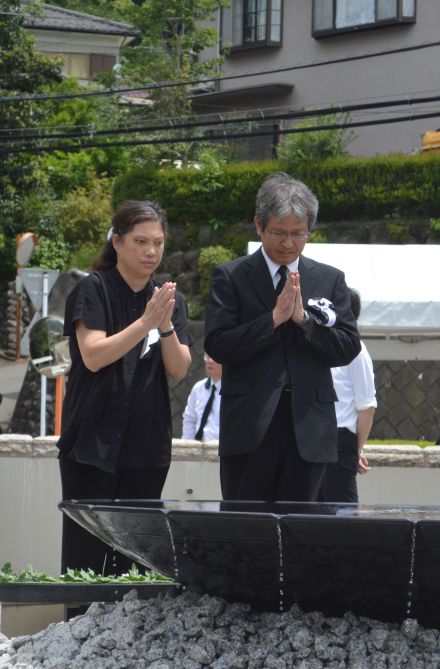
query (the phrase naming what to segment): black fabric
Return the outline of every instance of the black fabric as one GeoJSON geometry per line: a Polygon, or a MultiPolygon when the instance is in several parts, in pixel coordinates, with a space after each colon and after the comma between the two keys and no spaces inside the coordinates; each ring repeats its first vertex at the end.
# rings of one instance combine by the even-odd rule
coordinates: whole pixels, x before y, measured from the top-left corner
{"type": "Polygon", "coordinates": [[[278,270],[278,275],[279,273],[280,278],[276,287],[275,291],[277,296],[281,293],[283,289],[287,279],[288,270],[287,266],[283,265],[281,265],[278,270]]]}
{"type": "Polygon", "coordinates": [[[328,465],[326,472],[321,485],[320,500],[325,502],[346,503],[358,503],[357,476],[357,470],[359,459],[357,440],[357,436],[346,428],[338,428],[338,463],[332,463],[328,465]]]}
{"type": "MultiPolygon", "coordinates": [[[[105,331],[108,336],[121,331],[141,316],[157,282],[151,278],[142,291],[133,292],[116,268],[93,273],[81,281],[68,297],[66,304],[64,334],[70,337],[69,341],[72,365],[68,378],[62,416],[62,432],[58,444],[61,454],[84,464],[95,466],[109,473],[114,473],[118,467],[135,468],[166,467],[170,464],[172,431],[167,378],[162,360],[160,342],[155,343],[147,354],[140,359],[143,342],[139,343],[121,359],[95,373],[86,368],[82,360],[75,334],[75,323],[81,319],[88,329],[105,331]]],[[[182,295],[176,292],[176,303],[172,318],[176,333],[181,343],[189,344],[187,309],[182,295]]]]}
{"type": "Polygon", "coordinates": [[[291,400],[291,393],[283,391],[269,428],[261,444],[254,450],[249,453],[220,457],[221,486],[223,499],[271,501],[315,501],[318,495],[322,478],[325,471],[325,464],[305,462],[299,454],[292,423],[291,400]]]}
{"type": "Polygon", "coordinates": [[[203,437],[203,432],[213,405],[216,389],[216,387],[213,383],[209,397],[205,405],[202,415],[200,424],[198,429],[195,435],[195,439],[201,441],[203,437]]]}
{"type": "Polygon", "coordinates": [[[307,462],[323,463],[337,461],[337,429],[334,403],[337,399],[332,380],[331,367],[349,364],[359,352],[361,347],[356,324],[350,308],[350,296],[342,272],[328,265],[317,263],[303,256],[299,258],[298,268],[301,278],[301,292],[304,305],[312,295],[322,295],[333,303],[338,316],[335,326],[330,328],[311,323],[307,330],[298,326],[290,319],[286,322],[287,338],[281,337],[278,328],[274,328],[273,315],[276,299],[273,280],[261,248],[255,253],[217,266],[213,269],[210,290],[206,304],[205,335],[205,350],[213,359],[222,362],[222,377],[220,419],[219,454],[225,456],[250,452],[260,445],[273,419],[283,386],[290,383],[292,399],[291,407],[296,441],[300,455],[307,462]]]}

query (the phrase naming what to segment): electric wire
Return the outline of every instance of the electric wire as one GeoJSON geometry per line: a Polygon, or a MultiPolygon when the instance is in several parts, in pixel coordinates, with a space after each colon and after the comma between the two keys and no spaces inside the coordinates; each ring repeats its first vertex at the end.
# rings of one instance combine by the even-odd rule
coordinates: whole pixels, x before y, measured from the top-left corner
{"type": "Polygon", "coordinates": [[[35,146],[36,145],[4,146],[0,147],[0,156],[23,153],[33,154],[59,152],[73,152],[95,148],[105,149],[110,148],[128,146],[157,145],[179,143],[233,140],[254,137],[273,136],[275,131],[277,135],[285,135],[306,132],[313,132],[327,130],[346,129],[378,125],[399,123],[437,117],[440,116],[440,108],[438,111],[419,114],[412,114],[400,117],[393,117],[336,124],[295,128],[288,128],[264,129],[246,132],[236,132],[228,135],[225,130],[220,134],[209,133],[209,135],[193,136],[179,136],[129,140],[121,141],[80,143],[75,145],[60,144],[35,146]]]}
{"type": "MultiPolygon", "coordinates": [[[[19,129],[13,129],[12,136],[10,130],[6,129],[0,131],[0,139],[11,140],[15,142],[21,142],[35,139],[39,140],[48,139],[77,139],[83,137],[101,137],[139,133],[196,129],[219,126],[238,125],[251,122],[269,122],[287,120],[299,120],[307,118],[318,118],[323,116],[344,115],[401,106],[405,109],[414,105],[422,105],[440,101],[440,94],[418,98],[403,98],[358,104],[335,104],[329,107],[305,110],[271,113],[262,110],[257,114],[231,118],[219,118],[218,114],[214,119],[175,122],[156,125],[152,124],[145,126],[132,126],[119,128],[97,129],[92,125],[88,126],[74,127],[71,132],[54,133],[42,132],[40,127],[29,133],[20,133],[19,129]]],[[[322,125],[317,129],[323,129],[322,125]]]]}
{"type": "Polygon", "coordinates": [[[180,80],[149,84],[145,86],[125,88],[70,94],[48,95],[37,94],[22,96],[0,96],[0,104],[10,104],[19,102],[38,101],[48,101],[80,98],[113,96],[131,92],[155,90],[184,86],[191,86],[213,82],[220,82],[291,71],[342,63],[407,52],[440,46],[440,41],[432,41],[418,44],[367,52],[329,59],[312,61],[308,63],[298,63],[294,65],[280,66],[276,68],[264,69],[214,77],[206,77],[190,80],[180,80]]]}

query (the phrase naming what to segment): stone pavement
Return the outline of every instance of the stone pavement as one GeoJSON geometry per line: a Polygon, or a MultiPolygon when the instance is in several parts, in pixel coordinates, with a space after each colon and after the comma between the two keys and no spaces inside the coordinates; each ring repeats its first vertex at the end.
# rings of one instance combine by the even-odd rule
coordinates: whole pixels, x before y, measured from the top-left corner
{"type": "Polygon", "coordinates": [[[12,361],[0,357],[0,392],[2,396],[2,401],[0,405],[0,426],[2,433],[6,432],[25,376],[28,365],[28,358],[21,358],[17,361],[12,361]]]}

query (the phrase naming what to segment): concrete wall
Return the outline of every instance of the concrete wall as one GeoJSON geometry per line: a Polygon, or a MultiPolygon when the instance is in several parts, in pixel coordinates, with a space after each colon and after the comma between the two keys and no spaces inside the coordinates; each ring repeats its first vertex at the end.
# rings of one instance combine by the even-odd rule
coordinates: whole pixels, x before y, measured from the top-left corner
{"type": "MultiPolygon", "coordinates": [[[[427,94],[438,89],[438,68],[435,47],[304,69],[275,72],[239,79],[226,80],[220,84],[219,91],[228,91],[235,88],[266,85],[277,83],[294,85],[292,92],[278,95],[259,90],[252,94],[240,93],[224,102],[215,98],[196,99],[197,111],[202,113],[227,112],[237,109],[253,110],[282,108],[286,110],[297,110],[328,106],[333,103],[364,102],[380,99],[402,98],[427,94]]],[[[282,47],[261,47],[227,54],[222,70],[225,76],[287,67],[378,51],[396,49],[438,40],[438,27],[440,23],[440,3],[436,0],[422,0],[417,3],[416,23],[384,27],[315,39],[312,35],[312,0],[284,0],[282,47]]],[[[438,128],[438,121],[434,118],[422,120],[359,128],[355,130],[357,137],[349,147],[350,153],[364,155],[385,154],[391,152],[410,152],[421,146],[421,136],[426,130],[438,128]]],[[[231,9],[225,9],[223,19],[225,37],[230,33],[231,9]]],[[[382,114],[386,117],[392,116],[394,109],[389,109],[384,112],[378,111],[362,118],[378,119],[382,114]]],[[[401,108],[401,114],[409,115],[414,107],[401,108]]]]}
{"type": "MultiPolygon", "coordinates": [[[[16,572],[30,565],[39,570],[54,575],[60,573],[61,512],[56,508],[61,496],[55,437],[35,438],[25,435],[0,435],[0,567],[9,560],[16,572]]],[[[416,446],[401,446],[397,447],[367,446],[366,450],[373,469],[367,476],[358,477],[361,504],[386,503],[440,505],[440,447],[420,448],[416,446]]],[[[215,443],[202,445],[198,442],[175,440],[173,444],[173,460],[163,496],[169,499],[188,499],[201,500],[220,499],[217,448],[215,443]]]]}

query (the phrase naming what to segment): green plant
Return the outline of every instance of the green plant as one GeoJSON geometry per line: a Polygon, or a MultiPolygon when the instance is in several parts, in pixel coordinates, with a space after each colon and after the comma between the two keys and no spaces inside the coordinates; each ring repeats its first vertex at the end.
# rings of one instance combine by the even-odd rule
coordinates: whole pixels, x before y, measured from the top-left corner
{"type": "Polygon", "coordinates": [[[416,445],[422,448],[435,445],[434,441],[409,440],[397,439],[382,439],[384,440],[376,439],[368,439],[366,443],[369,445],[387,445],[391,446],[396,445],[416,445]]]}
{"type": "Polygon", "coordinates": [[[198,264],[200,292],[201,298],[205,300],[208,293],[212,269],[219,264],[233,260],[234,254],[229,250],[222,246],[210,246],[201,250],[199,257],[198,264]]]}
{"type": "Polygon", "coordinates": [[[410,235],[407,222],[400,220],[390,221],[386,227],[386,233],[388,237],[388,241],[391,243],[402,244],[408,243],[410,240],[410,235]]]}
{"type": "Polygon", "coordinates": [[[429,221],[429,231],[432,236],[433,237],[437,239],[440,238],[440,218],[431,218],[429,221]]]}
{"type": "Polygon", "coordinates": [[[200,320],[203,318],[204,310],[204,306],[198,301],[192,298],[186,298],[186,302],[188,309],[188,316],[190,320],[200,320]]]}
{"type": "Polygon", "coordinates": [[[68,271],[69,267],[70,246],[61,239],[51,239],[47,237],[39,237],[39,242],[35,249],[28,266],[64,271],[68,271]]]}
{"type": "Polygon", "coordinates": [[[70,254],[69,263],[71,268],[77,268],[84,271],[89,271],[93,261],[99,254],[102,249],[103,243],[102,241],[99,243],[87,242],[83,244],[73,252],[70,254]]]}
{"type": "Polygon", "coordinates": [[[105,178],[98,178],[94,176],[91,180],[88,188],[79,187],[71,192],[60,202],[58,215],[59,219],[59,228],[65,240],[75,247],[87,242],[104,245],[107,232],[111,225],[112,214],[110,193],[111,181],[105,178]]]}
{"type": "MultiPolygon", "coordinates": [[[[309,239],[309,243],[326,243],[328,242],[328,238],[325,231],[323,230],[318,230],[316,229],[311,231],[309,239]]],[[[306,251],[305,254],[307,255],[306,251]]]]}
{"type": "Polygon", "coordinates": [[[141,582],[142,583],[167,582],[172,580],[154,571],[146,572],[143,574],[137,569],[136,565],[133,564],[128,573],[120,576],[101,576],[90,569],[84,570],[80,570],[68,569],[66,573],[57,577],[53,577],[38,571],[29,566],[21,572],[15,573],[10,562],[6,562],[0,570],[0,583],[87,583],[92,584],[141,582]]]}
{"type": "Polygon", "coordinates": [[[309,161],[347,155],[347,146],[355,137],[353,132],[336,126],[347,122],[348,118],[346,114],[334,114],[311,118],[307,118],[297,124],[294,129],[321,128],[312,131],[287,134],[278,148],[278,159],[285,164],[287,169],[296,170],[299,165],[305,161],[309,161]]]}

